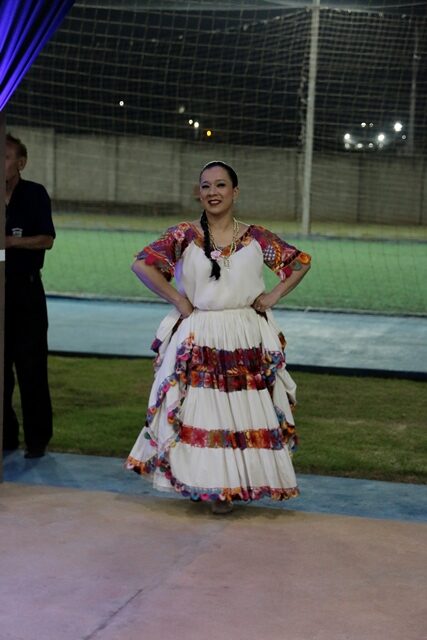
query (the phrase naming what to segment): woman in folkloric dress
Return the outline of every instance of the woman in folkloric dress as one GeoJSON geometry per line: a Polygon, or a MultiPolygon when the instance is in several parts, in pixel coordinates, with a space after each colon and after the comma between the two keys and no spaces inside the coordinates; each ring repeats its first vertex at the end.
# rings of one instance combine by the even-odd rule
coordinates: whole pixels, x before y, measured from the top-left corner
{"type": "Polygon", "coordinates": [[[145,424],[127,460],[127,467],[139,473],[151,474],[155,488],[176,491],[195,500],[211,500],[213,513],[226,513],[232,510],[233,501],[258,499],[264,497],[280,500],[298,496],[299,492],[291,460],[291,452],[297,442],[291,406],[295,403],[295,384],[285,368],[284,339],[274,321],[271,308],[300,283],[310,266],[310,257],[262,227],[238,222],[233,215],[233,204],[239,192],[237,175],[231,167],[220,161],[207,163],[200,175],[200,200],[204,209],[200,220],[177,224],[138,254],[132,268],[144,284],[175,307],[160,324],[153,347],[158,354],[155,363],[155,375],[145,424]],[[281,278],[271,292],[266,292],[263,277],[264,262],[281,278]],[[174,275],[176,288],[169,282],[174,275]]]}

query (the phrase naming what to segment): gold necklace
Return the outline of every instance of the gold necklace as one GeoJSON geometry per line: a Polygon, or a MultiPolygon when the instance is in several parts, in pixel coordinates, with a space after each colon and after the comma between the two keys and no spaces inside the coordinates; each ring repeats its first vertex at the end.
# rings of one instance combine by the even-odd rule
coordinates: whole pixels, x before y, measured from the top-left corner
{"type": "Polygon", "coordinates": [[[209,223],[208,224],[210,243],[213,250],[211,252],[211,258],[215,260],[222,258],[225,268],[230,269],[230,260],[231,256],[235,253],[237,247],[237,243],[239,238],[239,224],[237,220],[233,217],[233,230],[232,243],[231,241],[229,252],[225,256],[224,251],[225,247],[219,247],[216,243],[213,236],[209,223]]]}

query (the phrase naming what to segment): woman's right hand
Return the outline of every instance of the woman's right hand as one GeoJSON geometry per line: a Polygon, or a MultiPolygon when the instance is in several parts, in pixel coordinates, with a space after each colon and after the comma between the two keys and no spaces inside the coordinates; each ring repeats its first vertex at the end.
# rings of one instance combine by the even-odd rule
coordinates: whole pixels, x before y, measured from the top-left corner
{"type": "Polygon", "coordinates": [[[178,310],[183,318],[186,318],[190,316],[194,309],[194,308],[190,301],[185,296],[181,296],[181,297],[176,303],[175,301],[175,306],[178,310]]]}

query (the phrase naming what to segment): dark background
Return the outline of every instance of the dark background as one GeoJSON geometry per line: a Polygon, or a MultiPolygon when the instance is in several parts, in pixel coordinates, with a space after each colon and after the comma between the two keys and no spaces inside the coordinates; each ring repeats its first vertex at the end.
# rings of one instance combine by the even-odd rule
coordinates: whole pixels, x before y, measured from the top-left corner
{"type": "MultiPolygon", "coordinates": [[[[289,147],[301,146],[305,116],[309,60],[311,14],[305,1],[284,3],[285,9],[272,2],[217,2],[215,11],[211,2],[142,2],[129,1],[76,3],[60,29],[43,51],[9,104],[8,117],[13,123],[34,126],[52,126],[63,132],[92,132],[207,140],[206,129],[213,130],[212,142],[289,147]],[[198,132],[187,123],[190,117],[201,122],[198,132]]],[[[389,131],[395,119],[408,123],[416,32],[418,36],[415,135],[416,150],[426,149],[427,39],[425,2],[365,2],[354,3],[327,3],[341,8],[321,10],[315,121],[315,149],[343,150],[342,133],[360,127],[361,121],[374,122],[373,132],[389,131]]],[[[399,149],[396,143],[388,151],[399,149]]]]}

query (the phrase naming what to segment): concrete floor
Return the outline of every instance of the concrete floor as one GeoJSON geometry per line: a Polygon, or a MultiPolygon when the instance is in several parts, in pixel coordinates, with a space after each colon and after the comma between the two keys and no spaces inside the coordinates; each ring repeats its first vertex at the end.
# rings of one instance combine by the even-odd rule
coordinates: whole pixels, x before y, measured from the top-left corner
{"type": "Polygon", "coordinates": [[[206,505],[178,499],[5,482],[0,488],[1,535],[0,540],[0,638],[4,640],[115,640],[160,638],[167,640],[422,640],[426,637],[427,547],[427,527],[423,524],[299,512],[293,510],[291,502],[285,510],[239,505],[230,516],[212,516],[206,505]]]}
{"type": "MultiPolygon", "coordinates": [[[[427,488],[422,486],[301,475],[302,498],[286,503],[240,504],[230,516],[213,516],[206,505],[155,492],[134,474],[124,472],[122,460],[50,453],[42,459],[27,461],[20,450],[4,458],[4,481],[0,488],[0,640],[229,640],[425,640],[427,625],[427,488]]],[[[422,319],[285,312],[277,318],[289,340],[288,361],[295,364],[426,374],[426,321],[422,319]]],[[[124,305],[49,300],[51,351],[147,356],[154,330],[165,311],[164,305],[124,305]]]]}
{"type": "MultiPolygon", "coordinates": [[[[368,480],[299,474],[297,479],[301,492],[299,499],[288,502],[260,501],[252,504],[253,508],[259,505],[268,506],[269,509],[291,509],[306,512],[395,520],[415,523],[422,522],[427,523],[427,490],[426,486],[403,483],[394,483],[368,480]]],[[[153,490],[151,483],[124,469],[124,461],[118,458],[89,456],[63,453],[49,453],[41,459],[25,460],[22,451],[17,451],[4,457],[3,461],[4,481],[22,484],[80,489],[84,491],[108,491],[126,495],[164,499],[166,494],[153,490]]],[[[175,499],[180,498],[172,494],[175,499]]]]}

